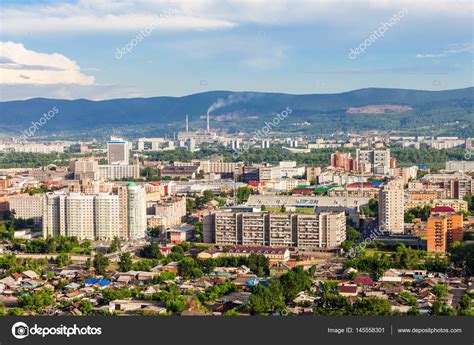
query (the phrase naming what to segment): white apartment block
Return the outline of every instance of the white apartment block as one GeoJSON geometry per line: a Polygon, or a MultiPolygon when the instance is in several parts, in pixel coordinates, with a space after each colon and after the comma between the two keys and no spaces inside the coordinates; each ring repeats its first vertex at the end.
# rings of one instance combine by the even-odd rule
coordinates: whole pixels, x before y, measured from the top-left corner
{"type": "Polygon", "coordinates": [[[88,195],[80,193],[67,193],[61,192],[47,193],[43,198],[43,211],[42,216],[44,237],[61,236],[75,236],[81,239],[91,239],[110,240],[116,237],[123,239],[137,239],[145,237],[147,227],[146,218],[146,193],[144,189],[133,184],[132,186],[120,188],[117,194],[100,193],[95,195],[88,195]]]}
{"type": "Polygon", "coordinates": [[[378,215],[379,219],[379,229],[382,231],[387,231],[396,234],[404,233],[404,184],[402,179],[396,179],[385,184],[380,188],[379,195],[378,215]]]}
{"type": "Polygon", "coordinates": [[[28,143],[26,144],[18,144],[4,145],[0,145],[0,150],[3,151],[26,152],[24,153],[41,153],[45,154],[56,153],[64,153],[64,145],[60,144],[52,144],[48,145],[40,143],[28,143]]]}
{"type": "MultiPolygon", "coordinates": [[[[473,172],[474,170],[474,161],[472,160],[470,161],[450,161],[446,162],[446,170],[449,171],[456,171],[469,172],[473,172]]],[[[474,156],[474,151],[470,154],[474,156]]]]}
{"type": "Polygon", "coordinates": [[[127,191],[128,196],[127,201],[128,227],[128,235],[130,239],[137,239],[144,238],[146,233],[147,227],[146,200],[146,192],[144,188],[138,186],[133,182],[128,184],[127,191]]]}
{"type": "Polygon", "coordinates": [[[101,193],[96,196],[94,206],[95,235],[95,239],[106,240],[110,240],[116,237],[120,237],[121,220],[120,215],[120,209],[119,196],[106,193],[101,193]]]}
{"type": "Polygon", "coordinates": [[[74,236],[80,239],[88,239],[93,240],[95,237],[94,227],[95,229],[94,219],[95,221],[94,212],[94,196],[90,195],[82,195],[79,193],[72,193],[65,199],[66,215],[65,219],[67,224],[66,231],[66,236],[70,237],[74,236]]]}
{"type": "Polygon", "coordinates": [[[8,202],[10,211],[15,213],[15,218],[29,219],[33,219],[36,224],[40,224],[42,220],[42,214],[43,202],[42,195],[32,195],[34,196],[26,195],[20,196],[14,196],[10,198],[8,202]]]}
{"type": "Polygon", "coordinates": [[[99,178],[106,181],[115,180],[120,180],[126,178],[139,178],[136,173],[136,169],[135,165],[129,164],[113,164],[109,165],[98,165],[98,174],[99,178]]]}

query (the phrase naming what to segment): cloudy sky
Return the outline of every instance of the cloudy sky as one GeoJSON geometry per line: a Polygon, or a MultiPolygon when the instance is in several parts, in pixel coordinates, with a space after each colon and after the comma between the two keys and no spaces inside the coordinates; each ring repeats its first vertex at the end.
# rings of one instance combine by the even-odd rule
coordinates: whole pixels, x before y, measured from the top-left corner
{"type": "Polygon", "coordinates": [[[35,97],[100,99],[170,95],[178,96],[211,90],[235,90],[298,93],[332,93],[367,87],[387,87],[438,90],[473,86],[473,0],[292,0],[210,0],[166,1],[86,0],[72,1],[42,0],[34,1],[2,0],[0,7],[0,96],[2,100],[23,99],[35,97]]]}

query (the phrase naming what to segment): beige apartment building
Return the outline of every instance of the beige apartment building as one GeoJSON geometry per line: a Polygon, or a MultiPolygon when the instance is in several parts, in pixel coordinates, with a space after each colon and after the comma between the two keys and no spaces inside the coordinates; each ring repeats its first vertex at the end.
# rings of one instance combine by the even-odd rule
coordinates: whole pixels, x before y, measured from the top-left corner
{"type": "Polygon", "coordinates": [[[186,214],[186,197],[171,197],[169,198],[161,198],[157,200],[147,201],[147,223],[149,228],[169,229],[169,228],[181,225],[186,214]]]}
{"type": "Polygon", "coordinates": [[[387,231],[396,234],[404,233],[404,184],[402,179],[396,179],[385,184],[380,188],[379,195],[378,215],[379,219],[379,229],[382,231],[387,231]]]}
{"type": "Polygon", "coordinates": [[[295,213],[247,212],[218,211],[205,216],[203,221],[205,241],[223,245],[232,245],[286,247],[296,247],[318,249],[337,249],[346,237],[346,218],[344,212],[322,212],[318,214],[295,213]]]}

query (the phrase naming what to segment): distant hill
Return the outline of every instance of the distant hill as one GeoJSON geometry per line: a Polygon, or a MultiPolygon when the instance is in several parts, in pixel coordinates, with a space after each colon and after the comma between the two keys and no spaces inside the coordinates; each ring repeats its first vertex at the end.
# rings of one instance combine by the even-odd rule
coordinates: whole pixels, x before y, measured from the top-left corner
{"type": "Polygon", "coordinates": [[[296,95],[277,93],[214,91],[195,94],[182,97],[162,97],[117,99],[94,101],[84,99],[70,100],[37,98],[25,100],[0,102],[0,131],[6,132],[31,125],[31,121],[38,121],[42,114],[55,107],[60,111],[42,130],[47,131],[70,130],[84,130],[102,127],[124,127],[131,125],[184,123],[185,114],[189,114],[190,121],[197,121],[210,110],[212,116],[219,116],[220,121],[228,119],[237,128],[248,128],[260,126],[260,121],[244,121],[239,124],[239,119],[253,118],[262,119],[284,110],[289,106],[292,110],[291,119],[287,119],[287,125],[296,120],[304,120],[310,122],[315,131],[363,129],[377,128],[378,124],[373,122],[374,117],[366,117],[362,114],[353,115],[347,114],[347,109],[381,105],[400,106],[404,111],[400,113],[389,113],[390,119],[386,121],[383,113],[377,116],[383,128],[396,129],[408,128],[413,126],[434,125],[458,121],[470,132],[474,123],[473,107],[474,103],[474,87],[462,89],[439,91],[429,91],[377,88],[370,88],[335,94],[318,94],[296,95]],[[320,126],[315,127],[318,122],[320,126]]]}

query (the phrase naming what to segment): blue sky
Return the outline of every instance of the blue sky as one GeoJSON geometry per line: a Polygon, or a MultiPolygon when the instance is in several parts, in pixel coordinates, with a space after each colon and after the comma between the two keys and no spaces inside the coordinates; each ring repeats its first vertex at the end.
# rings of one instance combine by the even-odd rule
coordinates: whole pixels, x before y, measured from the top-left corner
{"type": "Polygon", "coordinates": [[[176,1],[155,0],[143,1],[108,0],[96,1],[14,1],[4,0],[1,5],[0,96],[1,100],[22,99],[35,97],[104,99],[125,97],[178,96],[211,90],[260,91],[295,93],[332,93],[367,87],[385,87],[438,90],[473,86],[473,2],[469,0],[383,0],[361,1],[337,0],[310,0],[282,1],[275,0],[223,1],[214,0],[176,1]],[[362,44],[385,24],[385,34],[373,40],[365,50],[351,59],[348,54],[362,44]],[[117,59],[117,49],[122,49],[144,29],[150,32],[126,54],[117,59]]]}

